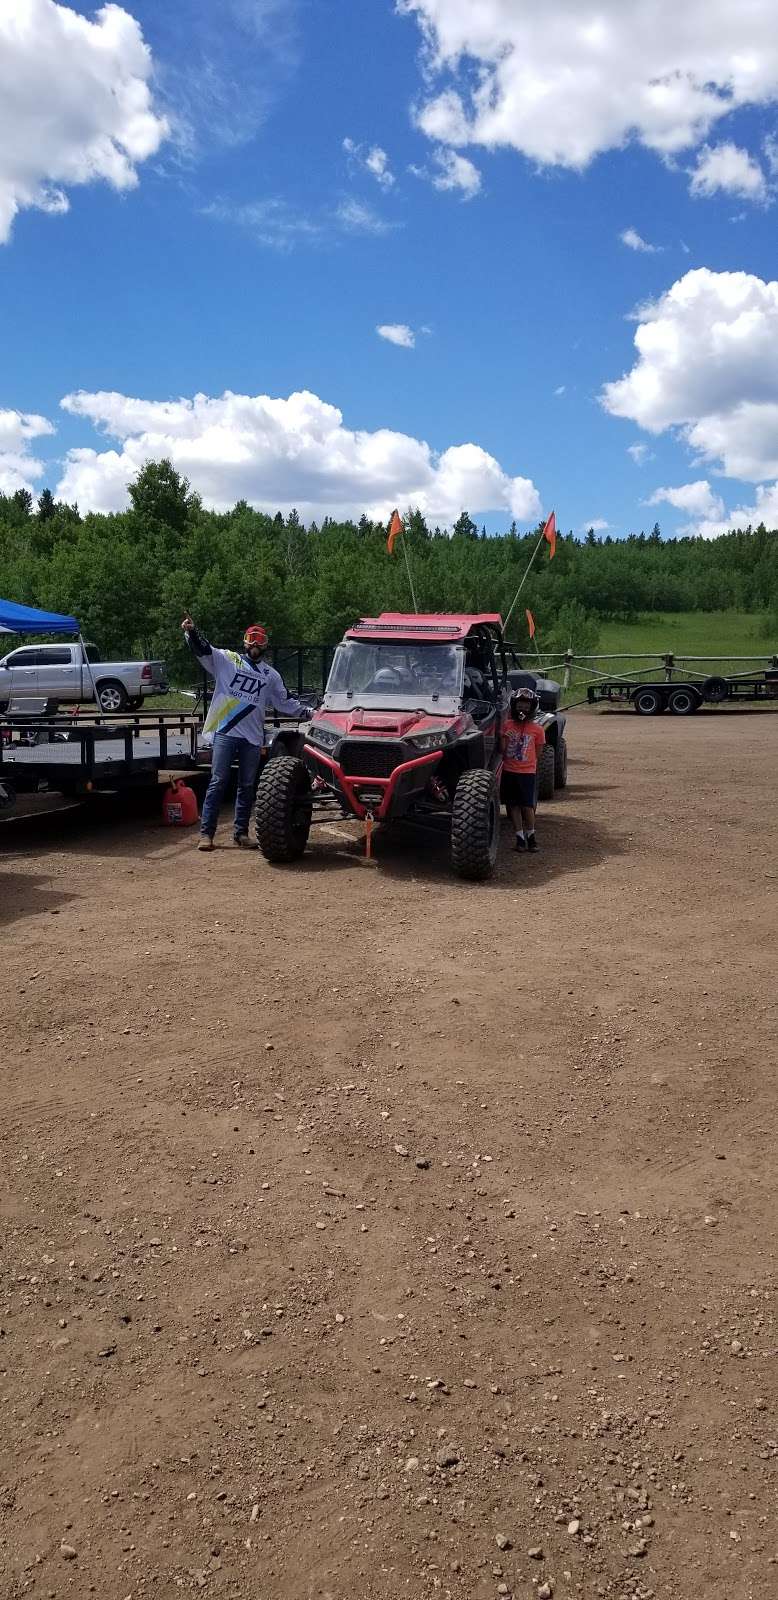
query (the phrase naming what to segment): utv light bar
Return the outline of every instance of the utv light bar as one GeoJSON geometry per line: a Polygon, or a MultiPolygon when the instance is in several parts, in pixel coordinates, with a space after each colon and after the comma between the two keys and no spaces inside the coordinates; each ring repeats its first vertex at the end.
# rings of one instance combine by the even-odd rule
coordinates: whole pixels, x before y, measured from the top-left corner
{"type": "Polygon", "coordinates": [[[427,636],[431,634],[457,634],[460,630],[453,624],[405,623],[392,623],[360,622],[355,624],[348,630],[349,634],[364,632],[372,634],[379,633],[397,634],[402,633],[421,633],[427,636]]]}

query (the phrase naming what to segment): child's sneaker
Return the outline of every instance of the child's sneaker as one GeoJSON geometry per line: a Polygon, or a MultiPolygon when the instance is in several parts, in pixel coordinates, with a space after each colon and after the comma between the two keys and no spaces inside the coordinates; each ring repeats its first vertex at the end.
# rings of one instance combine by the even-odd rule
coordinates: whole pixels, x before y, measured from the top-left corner
{"type": "Polygon", "coordinates": [[[534,833],[528,836],[526,847],[530,853],[538,852],[539,848],[534,833]]]}
{"type": "Polygon", "coordinates": [[[526,851],[528,847],[525,839],[523,835],[517,835],[515,843],[515,851],[520,853],[526,851]]]}

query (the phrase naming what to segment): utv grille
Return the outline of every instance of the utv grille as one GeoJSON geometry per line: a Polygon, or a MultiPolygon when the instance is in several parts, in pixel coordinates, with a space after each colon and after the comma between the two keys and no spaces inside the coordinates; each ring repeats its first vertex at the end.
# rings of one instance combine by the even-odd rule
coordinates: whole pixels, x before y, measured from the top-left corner
{"type": "Polygon", "coordinates": [[[341,769],[345,775],[363,777],[388,778],[405,757],[402,745],[386,741],[366,741],[347,740],[342,743],[340,750],[340,761],[341,769]]]}

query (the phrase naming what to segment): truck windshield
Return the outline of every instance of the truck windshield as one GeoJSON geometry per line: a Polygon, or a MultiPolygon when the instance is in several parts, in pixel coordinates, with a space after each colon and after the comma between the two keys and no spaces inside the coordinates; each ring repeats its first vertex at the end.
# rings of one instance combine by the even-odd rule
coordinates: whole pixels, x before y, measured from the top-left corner
{"type": "Polygon", "coordinates": [[[449,710],[461,695],[465,654],[461,648],[450,644],[432,644],[398,641],[347,640],[338,647],[334,656],[324,702],[333,709],[361,705],[391,709],[413,707],[431,710],[449,710]]]}

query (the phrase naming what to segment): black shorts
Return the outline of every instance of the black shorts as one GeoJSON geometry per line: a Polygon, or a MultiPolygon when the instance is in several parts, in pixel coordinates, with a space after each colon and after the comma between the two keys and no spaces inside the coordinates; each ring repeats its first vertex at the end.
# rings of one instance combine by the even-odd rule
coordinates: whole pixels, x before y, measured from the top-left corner
{"type": "Polygon", "coordinates": [[[506,805],[513,807],[534,808],[536,801],[536,773],[517,773],[503,770],[501,788],[501,798],[506,805]]]}

